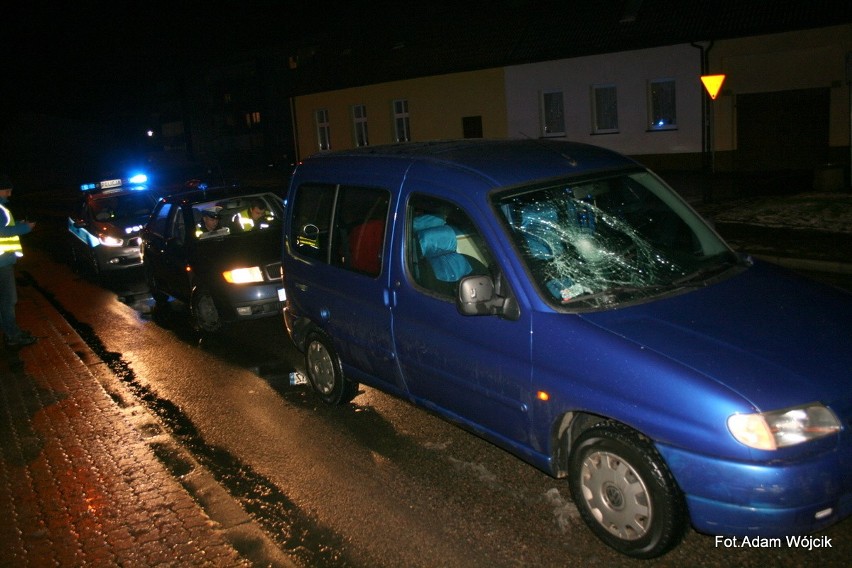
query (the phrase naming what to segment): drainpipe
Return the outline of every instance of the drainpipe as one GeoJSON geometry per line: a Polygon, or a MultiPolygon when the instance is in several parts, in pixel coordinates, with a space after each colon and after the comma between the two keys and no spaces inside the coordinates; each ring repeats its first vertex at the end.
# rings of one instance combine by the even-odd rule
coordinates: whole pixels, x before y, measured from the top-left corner
{"type": "MultiPolygon", "coordinates": [[[[712,135],[712,126],[711,122],[713,119],[711,102],[702,88],[702,169],[705,171],[715,172],[713,140],[712,135]]],[[[714,42],[712,39],[706,47],[696,43],[690,43],[691,46],[700,50],[700,67],[702,76],[709,74],[709,53],[713,46],[714,42]]]]}

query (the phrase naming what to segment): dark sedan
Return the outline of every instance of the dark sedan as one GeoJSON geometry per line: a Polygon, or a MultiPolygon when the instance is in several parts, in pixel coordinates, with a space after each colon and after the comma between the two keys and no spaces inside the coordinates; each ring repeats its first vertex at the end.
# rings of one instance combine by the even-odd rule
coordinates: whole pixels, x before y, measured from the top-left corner
{"type": "Polygon", "coordinates": [[[165,197],[159,201],[142,233],[142,254],[147,282],[155,302],[163,306],[170,296],[188,305],[194,326],[198,331],[215,332],[228,322],[260,318],[279,314],[278,290],[281,286],[281,224],[283,205],[281,198],[272,191],[232,187],[197,190],[165,197]]]}

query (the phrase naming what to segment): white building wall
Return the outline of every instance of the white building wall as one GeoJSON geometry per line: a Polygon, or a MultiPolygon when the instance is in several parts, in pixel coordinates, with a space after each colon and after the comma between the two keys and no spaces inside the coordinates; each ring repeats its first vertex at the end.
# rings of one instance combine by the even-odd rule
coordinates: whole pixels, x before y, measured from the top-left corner
{"type": "Polygon", "coordinates": [[[566,139],[603,146],[630,155],[688,153],[700,153],[702,148],[701,107],[704,93],[701,81],[701,50],[690,45],[672,46],[575,58],[514,66],[505,68],[508,133],[509,138],[538,138],[542,136],[540,112],[540,92],[562,90],[564,102],[566,139]],[[677,129],[652,132],[648,127],[648,82],[661,79],[674,79],[676,83],[676,103],[677,129]],[[591,86],[602,84],[614,85],[617,91],[618,133],[593,134],[591,86]]]}

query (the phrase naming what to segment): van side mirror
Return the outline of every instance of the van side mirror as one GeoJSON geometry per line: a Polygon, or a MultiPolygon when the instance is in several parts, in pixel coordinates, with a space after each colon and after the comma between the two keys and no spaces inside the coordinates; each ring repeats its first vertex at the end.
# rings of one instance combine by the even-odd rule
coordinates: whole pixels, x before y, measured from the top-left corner
{"type": "Polygon", "coordinates": [[[517,320],[520,316],[518,306],[514,298],[502,296],[496,293],[494,283],[490,276],[469,276],[462,279],[459,284],[459,290],[456,304],[460,313],[464,315],[498,315],[508,319],[517,320]]]}

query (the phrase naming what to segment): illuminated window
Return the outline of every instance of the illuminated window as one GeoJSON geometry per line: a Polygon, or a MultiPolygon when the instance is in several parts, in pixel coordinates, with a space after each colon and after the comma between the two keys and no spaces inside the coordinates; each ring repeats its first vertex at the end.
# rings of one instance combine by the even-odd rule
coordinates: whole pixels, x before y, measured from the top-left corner
{"type": "Polygon", "coordinates": [[[677,128],[676,113],[676,100],[675,81],[671,79],[650,81],[648,85],[648,104],[649,126],[649,130],[669,130],[677,128]]]}
{"type": "Polygon", "coordinates": [[[563,95],[562,91],[551,91],[549,92],[542,92],[540,101],[542,126],[542,133],[543,137],[560,136],[565,136],[564,110],[563,95]]]}
{"type": "Polygon", "coordinates": [[[404,99],[393,100],[394,128],[394,138],[396,142],[407,142],[411,140],[410,131],[409,116],[408,101],[404,99]]]}
{"type": "Polygon", "coordinates": [[[245,116],[246,121],[246,125],[250,128],[255,125],[259,124],[261,120],[260,112],[255,112],[247,113],[245,116]]]}
{"type": "Polygon", "coordinates": [[[367,146],[369,145],[367,122],[367,116],[366,105],[361,104],[352,106],[352,111],[353,129],[355,141],[355,145],[358,147],[367,146]]]}
{"type": "Polygon", "coordinates": [[[320,151],[330,150],[330,128],[328,112],[326,109],[320,109],[315,111],[315,121],[316,125],[318,146],[320,151]]]}
{"type": "Polygon", "coordinates": [[[596,85],[592,87],[592,95],[591,99],[592,105],[593,133],[598,134],[618,132],[618,123],[617,96],[616,87],[612,85],[596,85]]]}

